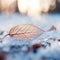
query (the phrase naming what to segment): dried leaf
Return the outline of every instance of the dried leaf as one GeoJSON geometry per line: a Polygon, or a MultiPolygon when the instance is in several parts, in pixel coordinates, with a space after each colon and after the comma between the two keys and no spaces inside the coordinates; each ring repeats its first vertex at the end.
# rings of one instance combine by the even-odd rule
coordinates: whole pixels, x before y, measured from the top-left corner
{"type": "Polygon", "coordinates": [[[22,24],[24,25],[19,25],[12,28],[11,29],[9,32],[9,34],[11,37],[15,37],[24,39],[28,39],[33,38],[40,34],[40,32],[41,32],[43,31],[39,28],[31,24],[22,24]]]}

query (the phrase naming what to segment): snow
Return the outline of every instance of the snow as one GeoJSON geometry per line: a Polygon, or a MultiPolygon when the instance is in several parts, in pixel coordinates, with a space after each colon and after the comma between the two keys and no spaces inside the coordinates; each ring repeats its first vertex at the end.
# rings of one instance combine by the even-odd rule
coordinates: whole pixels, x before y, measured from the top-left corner
{"type": "Polygon", "coordinates": [[[13,38],[9,36],[8,36],[4,39],[2,43],[0,43],[0,50],[5,51],[7,56],[7,60],[44,60],[41,58],[45,58],[45,60],[60,60],[60,42],[57,40],[60,39],[60,29],[57,27],[60,27],[58,23],[60,22],[60,14],[45,14],[47,15],[43,14],[37,19],[38,18],[34,19],[34,17],[32,17],[25,15],[21,15],[17,13],[18,14],[6,15],[0,14],[0,29],[4,31],[5,32],[1,35],[0,36],[0,40],[2,40],[2,37],[7,34],[8,34],[9,31],[11,27],[21,24],[28,24],[26,23],[31,24],[33,24],[39,27],[40,28],[41,28],[46,31],[47,30],[53,25],[55,25],[57,28],[57,30],[55,30],[48,32],[44,32],[41,36],[37,37],[37,39],[32,40],[28,42],[29,41],[25,41],[18,38],[13,38]],[[32,48],[29,52],[27,52],[27,48],[28,46],[32,46],[33,44],[37,43],[44,45],[44,46],[38,49],[37,48],[37,53],[34,53],[33,50],[32,48]],[[11,46],[17,46],[15,47],[21,46],[19,48],[15,49],[16,48],[11,49],[11,46]],[[41,22],[42,20],[42,24],[41,22]]]}

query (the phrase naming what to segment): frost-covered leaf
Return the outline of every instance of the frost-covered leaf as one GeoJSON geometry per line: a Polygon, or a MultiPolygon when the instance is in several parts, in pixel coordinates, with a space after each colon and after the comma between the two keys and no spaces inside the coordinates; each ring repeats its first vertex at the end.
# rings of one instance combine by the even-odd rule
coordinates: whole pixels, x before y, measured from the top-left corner
{"type": "Polygon", "coordinates": [[[33,38],[39,35],[42,31],[41,29],[34,25],[30,24],[21,24],[23,25],[18,25],[10,29],[12,30],[9,31],[9,35],[12,37],[16,37],[24,39],[28,39],[33,38]]]}

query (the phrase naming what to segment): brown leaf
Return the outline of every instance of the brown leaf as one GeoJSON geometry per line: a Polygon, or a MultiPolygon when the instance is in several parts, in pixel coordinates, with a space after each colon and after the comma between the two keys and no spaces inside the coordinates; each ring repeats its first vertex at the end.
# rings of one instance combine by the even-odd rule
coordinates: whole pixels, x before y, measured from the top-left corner
{"type": "Polygon", "coordinates": [[[12,37],[15,37],[24,39],[28,39],[33,38],[39,35],[41,31],[42,33],[42,30],[41,30],[37,27],[31,24],[24,24],[22,25],[18,25],[10,29],[12,30],[9,31],[9,35],[12,37]]]}

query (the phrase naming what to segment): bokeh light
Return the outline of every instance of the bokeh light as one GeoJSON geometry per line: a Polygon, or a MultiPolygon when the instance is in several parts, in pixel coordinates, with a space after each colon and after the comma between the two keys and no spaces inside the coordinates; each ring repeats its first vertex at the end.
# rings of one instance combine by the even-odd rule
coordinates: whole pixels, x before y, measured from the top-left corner
{"type": "Polygon", "coordinates": [[[27,13],[29,15],[38,15],[43,12],[46,13],[50,10],[53,10],[56,6],[56,0],[18,0],[18,8],[21,13],[27,13]]]}

